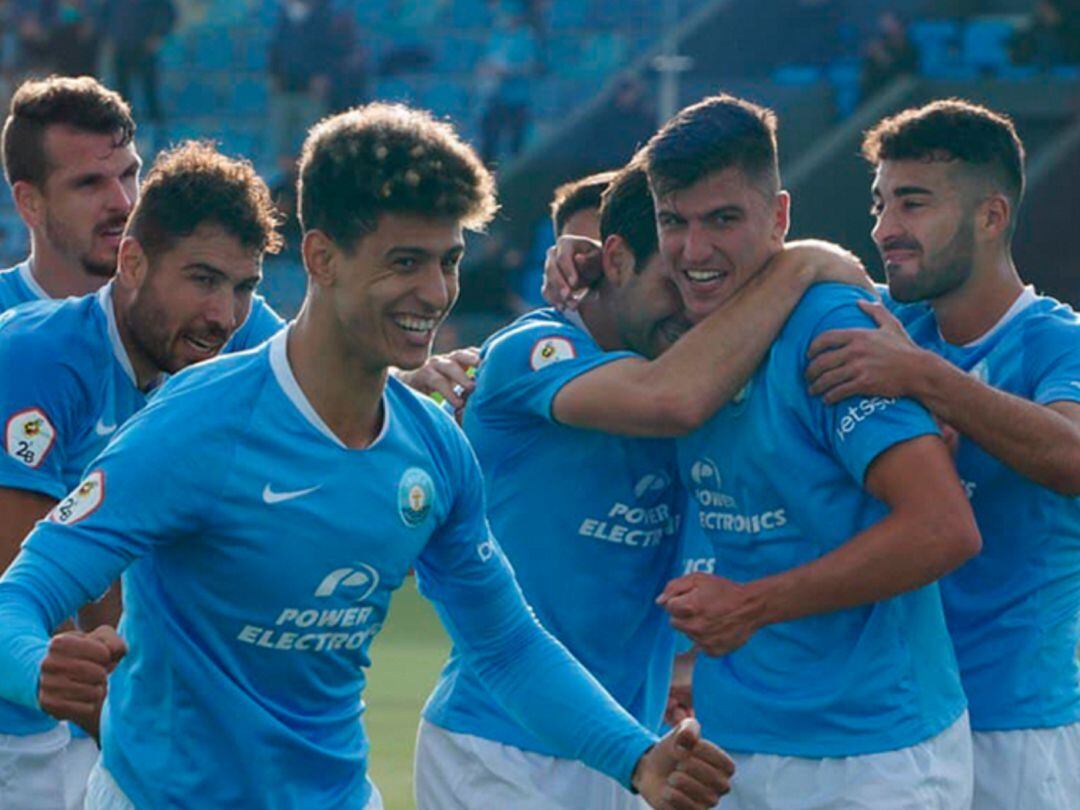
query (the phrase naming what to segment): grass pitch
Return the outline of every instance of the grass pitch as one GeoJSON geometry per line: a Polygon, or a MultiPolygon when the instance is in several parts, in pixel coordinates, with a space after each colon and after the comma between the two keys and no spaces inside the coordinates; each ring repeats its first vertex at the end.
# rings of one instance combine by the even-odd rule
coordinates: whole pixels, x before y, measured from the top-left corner
{"type": "Polygon", "coordinates": [[[414,579],[409,578],[393,597],[386,625],[372,644],[371,653],[372,665],[365,694],[366,711],[365,722],[371,747],[370,774],[382,794],[386,810],[407,810],[414,807],[412,795],[412,762],[420,711],[449,652],[449,641],[430,604],[417,593],[414,579]]]}

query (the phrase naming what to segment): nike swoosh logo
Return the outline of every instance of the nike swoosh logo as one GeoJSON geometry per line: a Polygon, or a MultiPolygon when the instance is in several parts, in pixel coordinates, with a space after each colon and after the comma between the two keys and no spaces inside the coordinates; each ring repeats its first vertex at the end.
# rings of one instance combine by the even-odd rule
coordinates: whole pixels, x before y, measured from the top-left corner
{"type": "Polygon", "coordinates": [[[320,489],[322,485],[319,485],[304,489],[291,491],[275,492],[269,483],[264,488],[262,495],[264,502],[271,505],[294,499],[308,494],[320,489]]]}
{"type": "Polygon", "coordinates": [[[96,434],[100,436],[107,436],[113,433],[117,428],[117,424],[106,425],[102,419],[99,419],[94,428],[96,434]]]}

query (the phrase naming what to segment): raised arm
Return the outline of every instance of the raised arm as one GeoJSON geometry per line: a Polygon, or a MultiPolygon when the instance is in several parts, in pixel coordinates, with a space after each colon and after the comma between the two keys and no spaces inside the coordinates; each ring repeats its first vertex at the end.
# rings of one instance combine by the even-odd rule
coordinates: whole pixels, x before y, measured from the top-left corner
{"type": "Polygon", "coordinates": [[[706,319],[687,332],[675,345],[654,361],[630,358],[607,364],[565,385],[554,401],[553,412],[557,420],[565,424],[617,434],[643,436],[679,436],[698,428],[746,384],[805,291],[813,283],[826,280],[859,281],[870,287],[860,263],[849,253],[826,243],[795,243],[775,258],[706,319]]]}

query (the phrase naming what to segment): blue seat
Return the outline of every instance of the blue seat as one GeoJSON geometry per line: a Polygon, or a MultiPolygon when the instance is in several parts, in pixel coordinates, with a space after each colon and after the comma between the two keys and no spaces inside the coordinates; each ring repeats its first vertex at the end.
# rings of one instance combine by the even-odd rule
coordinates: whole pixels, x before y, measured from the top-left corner
{"type": "Polygon", "coordinates": [[[964,28],[962,50],[964,63],[977,69],[996,72],[1008,66],[1011,61],[1009,50],[1009,44],[1015,33],[1015,29],[1010,21],[998,18],[984,18],[970,21],[964,28]]]}

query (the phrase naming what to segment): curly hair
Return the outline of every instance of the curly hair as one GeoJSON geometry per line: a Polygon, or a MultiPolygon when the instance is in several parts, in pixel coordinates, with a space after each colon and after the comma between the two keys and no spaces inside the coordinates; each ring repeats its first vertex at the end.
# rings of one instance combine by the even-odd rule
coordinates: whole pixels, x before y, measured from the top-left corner
{"type": "Polygon", "coordinates": [[[157,256],[171,248],[177,240],[190,235],[203,223],[217,224],[254,253],[277,253],[283,241],[277,230],[279,219],[268,188],[248,161],[229,158],[219,152],[210,142],[188,141],[158,155],[141,188],[140,197],[129,219],[126,233],[136,238],[149,256],[157,256]]]}
{"type": "Polygon", "coordinates": [[[132,142],[136,127],[128,105],[119,94],[107,88],[94,79],[86,76],[76,78],[53,76],[45,79],[25,81],[11,98],[9,113],[3,127],[2,148],[5,175],[10,185],[23,180],[42,187],[50,170],[44,143],[45,129],[52,125],[64,125],[93,134],[114,135],[113,148],[123,148],[132,142]]]}
{"type": "Polygon", "coordinates": [[[351,248],[359,238],[375,229],[380,214],[395,213],[459,220],[467,229],[480,230],[491,220],[497,210],[493,177],[472,149],[460,139],[450,124],[435,120],[429,113],[397,104],[374,103],[331,116],[314,126],[306,139],[300,159],[298,187],[299,215],[303,230],[320,229],[340,245],[351,248]]]}

